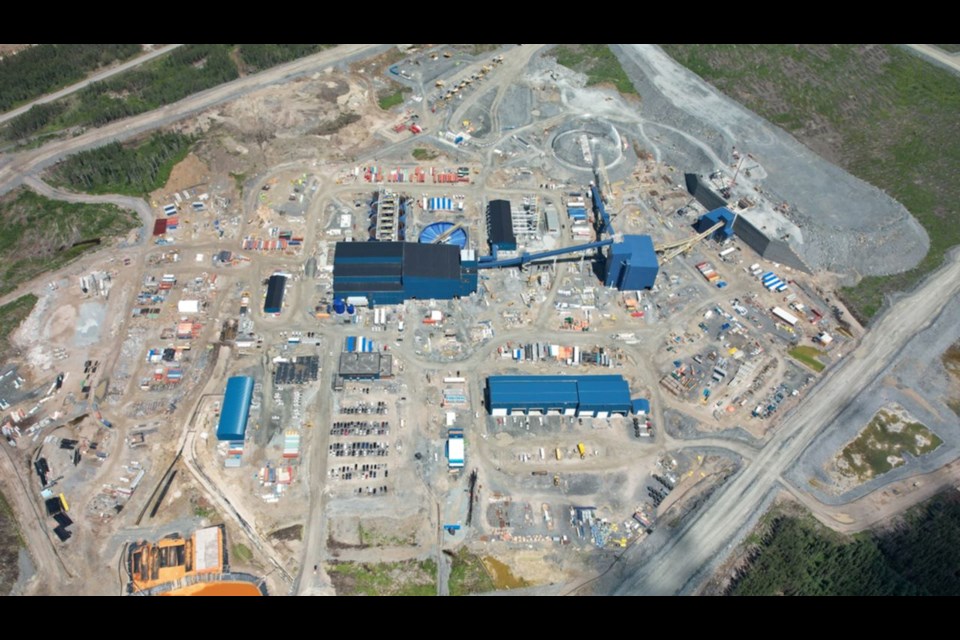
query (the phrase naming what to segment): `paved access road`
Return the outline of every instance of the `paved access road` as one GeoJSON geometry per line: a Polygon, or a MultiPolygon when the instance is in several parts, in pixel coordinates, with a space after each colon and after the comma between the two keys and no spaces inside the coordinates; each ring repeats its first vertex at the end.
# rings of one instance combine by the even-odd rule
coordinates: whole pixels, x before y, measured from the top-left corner
{"type": "Polygon", "coordinates": [[[70,139],[52,142],[39,149],[20,153],[0,168],[0,195],[22,183],[24,176],[41,170],[72,154],[112,142],[126,140],[142,133],[162,127],[209,108],[262,88],[331,66],[374,55],[392,46],[377,44],[346,44],[252,75],[200,92],[178,102],[137,116],[112,123],[70,139]]]}
{"type": "Polygon", "coordinates": [[[935,46],[927,44],[907,44],[906,46],[953,69],[960,73],[960,54],[951,54],[940,49],[935,46]]]}
{"type": "Polygon", "coordinates": [[[101,72],[60,90],[37,99],[32,102],[0,115],[0,125],[24,113],[34,106],[51,102],[76,92],[96,82],[102,81],[114,75],[131,69],[182,46],[182,44],[168,44],[166,46],[146,54],[141,55],[116,67],[101,72]]]}
{"type": "Polygon", "coordinates": [[[760,516],[767,500],[780,483],[780,476],[797,458],[817,435],[892,362],[914,334],[934,320],[950,298],[960,294],[960,255],[954,254],[943,267],[914,292],[898,301],[865,337],[859,347],[822,379],[801,405],[786,418],[766,447],[726,486],[718,489],[719,496],[689,518],[685,526],[659,551],[641,564],[640,551],[633,547],[624,558],[626,564],[613,591],[618,594],[687,594],[715,569],[733,545],[739,543],[760,516]]]}

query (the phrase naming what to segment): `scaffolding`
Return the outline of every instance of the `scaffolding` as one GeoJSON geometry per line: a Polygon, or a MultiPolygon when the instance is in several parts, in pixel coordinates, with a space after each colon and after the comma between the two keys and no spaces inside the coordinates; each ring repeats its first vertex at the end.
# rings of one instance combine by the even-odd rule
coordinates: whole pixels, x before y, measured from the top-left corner
{"type": "Polygon", "coordinates": [[[542,218],[539,205],[539,198],[535,196],[524,196],[519,206],[513,206],[511,213],[513,231],[518,244],[527,244],[541,239],[541,222],[542,218]]]}

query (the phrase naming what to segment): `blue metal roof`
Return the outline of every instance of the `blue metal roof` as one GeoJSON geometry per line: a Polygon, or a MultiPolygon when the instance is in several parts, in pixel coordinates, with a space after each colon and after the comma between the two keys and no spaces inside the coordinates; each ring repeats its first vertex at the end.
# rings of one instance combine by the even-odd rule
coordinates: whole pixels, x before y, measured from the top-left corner
{"type": "Polygon", "coordinates": [[[486,379],[490,408],[550,410],[577,409],[587,411],[627,412],[630,408],[629,386],[624,378],[618,375],[586,375],[578,376],[547,375],[543,376],[491,376],[486,379]]]}
{"type": "Polygon", "coordinates": [[[650,405],[649,400],[640,398],[632,400],[632,412],[635,414],[643,413],[644,414],[650,414],[650,405]]]}
{"type": "Polygon", "coordinates": [[[217,430],[217,440],[222,441],[243,441],[253,392],[254,382],[253,378],[248,376],[236,376],[229,379],[227,384],[217,430]]]}

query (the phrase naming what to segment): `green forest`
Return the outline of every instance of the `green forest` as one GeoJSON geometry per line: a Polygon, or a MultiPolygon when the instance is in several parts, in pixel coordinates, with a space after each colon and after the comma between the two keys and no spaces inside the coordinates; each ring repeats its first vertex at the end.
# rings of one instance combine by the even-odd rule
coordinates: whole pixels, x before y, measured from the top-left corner
{"type": "Polygon", "coordinates": [[[254,72],[258,71],[316,53],[337,45],[327,44],[238,44],[239,58],[243,61],[246,72],[254,72]]]}
{"type": "Polygon", "coordinates": [[[105,193],[144,196],[166,184],[172,168],[186,156],[193,142],[190,137],[177,133],[154,133],[150,138],[131,145],[126,145],[116,142],[71,156],[55,166],[50,172],[50,181],[54,184],[81,191],[97,194],[105,193]]]}
{"type": "Polygon", "coordinates": [[[125,233],[141,224],[134,212],[109,204],[90,204],[68,203],[49,199],[23,188],[5,194],[0,200],[0,287],[0,296],[10,292],[20,284],[47,271],[54,270],[99,244],[101,240],[125,233]]]}
{"type": "Polygon", "coordinates": [[[38,44],[0,61],[0,112],[5,112],[53,91],[82,80],[93,71],[115,62],[130,59],[142,50],[140,44],[38,44]]]}
{"type": "Polygon", "coordinates": [[[831,531],[810,516],[798,517],[775,514],[761,529],[747,567],[741,570],[727,592],[731,595],[960,595],[960,496],[951,491],[913,508],[893,525],[880,531],[844,536],[831,531]]]}
{"type": "Polygon", "coordinates": [[[10,121],[4,131],[4,137],[10,141],[22,140],[33,135],[79,126],[101,126],[116,120],[140,114],[178,101],[191,95],[238,78],[241,71],[256,72],[336,45],[264,44],[187,44],[162,57],[98,83],[94,83],[75,94],[49,104],[38,106],[10,121]]]}

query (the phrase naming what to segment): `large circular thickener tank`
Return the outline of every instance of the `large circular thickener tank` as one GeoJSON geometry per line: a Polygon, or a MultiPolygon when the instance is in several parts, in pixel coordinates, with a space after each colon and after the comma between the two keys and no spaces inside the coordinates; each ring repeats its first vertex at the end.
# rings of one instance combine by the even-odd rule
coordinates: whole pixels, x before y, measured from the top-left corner
{"type": "MultiPolygon", "coordinates": [[[[442,236],[456,225],[453,223],[444,221],[430,224],[420,233],[419,242],[426,244],[432,244],[438,238],[442,236]]],[[[461,249],[465,249],[468,242],[468,237],[465,229],[461,228],[455,231],[446,238],[444,244],[456,245],[461,249]]]]}

